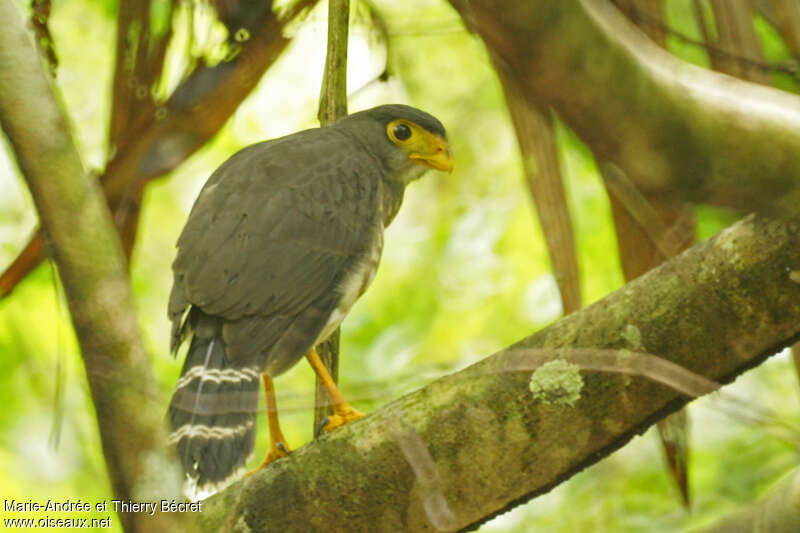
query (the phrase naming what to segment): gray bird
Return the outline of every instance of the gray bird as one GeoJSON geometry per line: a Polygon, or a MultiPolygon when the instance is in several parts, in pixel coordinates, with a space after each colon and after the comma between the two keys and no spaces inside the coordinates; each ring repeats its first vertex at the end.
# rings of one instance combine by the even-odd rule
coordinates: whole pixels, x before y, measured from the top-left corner
{"type": "Polygon", "coordinates": [[[185,340],[189,340],[189,350],[169,407],[168,417],[172,430],[171,438],[188,479],[187,490],[198,495],[217,489],[243,468],[254,447],[259,377],[263,379],[270,432],[270,450],[260,468],[289,452],[278,423],[272,377],[278,376],[306,356],[328,391],[334,412],[323,429],[327,431],[363,416],[344,400],[313,349],[333,332],[374,277],[383,247],[383,232],[398,212],[406,185],[430,168],[451,171],[453,160],[442,124],[428,113],[403,105],[385,105],[351,115],[327,127],[311,129],[244,148],[226,161],[211,175],[197,198],[177,244],[179,250],[173,264],[174,282],[167,309],[172,325],[171,348],[174,354],[185,340]]]}

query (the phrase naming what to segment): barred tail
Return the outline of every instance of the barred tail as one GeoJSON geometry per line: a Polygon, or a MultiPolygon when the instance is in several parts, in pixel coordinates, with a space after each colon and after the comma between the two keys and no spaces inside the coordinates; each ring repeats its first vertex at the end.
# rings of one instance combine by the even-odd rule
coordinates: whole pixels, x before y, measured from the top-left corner
{"type": "Polygon", "coordinates": [[[169,442],[176,447],[177,454],[187,475],[187,493],[194,498],[210,493],[222,487],[238,473],[253,451],[254,443],[260,369],[233,365],[225,356],[226,347],[221,334],[221,322],[213,317],[201,316],[195,329],[181,375],[177,383],[169,408],[168,417],[172,430],[169,442]]]}

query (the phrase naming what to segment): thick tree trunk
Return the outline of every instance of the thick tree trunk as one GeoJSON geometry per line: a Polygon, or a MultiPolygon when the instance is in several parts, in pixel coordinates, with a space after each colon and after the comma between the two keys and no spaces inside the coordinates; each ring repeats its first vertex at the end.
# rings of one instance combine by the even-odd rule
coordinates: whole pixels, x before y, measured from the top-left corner
{"type": "Polygon", "coordinates": [[[712,381],[725,383],[795,339],[800,329],[800,233],[800,225],[750,217],[635,280],[603,300],[462,371],[439,380],[299,450],[204,502],[200,531],[345,531],[453,531],[472,526],[546,491],[615,450],[690,399],[674,388],[695,396],[716,389],[712,381]],[[562,364],[560,372],[531,374],[543,362],[559,359],[578,363],[584,370],[562,364]],[[661,359],[633,354],[646,351],[681,366],[673,366],[661,359]],[[674,385],[670,388],[643,375],[674,385]]]}
{"type": "MultiPolygon", "coordinates": [[[[26,30],[15,2],[1,1],[0,8],[3,29],[0,33],[0,124],[7,135],[34,200],[65,290],[73,322],[81,348],[88,381],[96,411],[104,455],[115,499],[148,501],[178,496],[179,473],[165,449],[162,426],[162,404],[151,373],[150,364],[139,336],[122,247],[98,183],[84,171],[62,109],[57,101],[30,34],[26,30]]],[[[126,532],[183,531],[181,514],[159,514],[155,515],[120,513],[126,532]]]]}

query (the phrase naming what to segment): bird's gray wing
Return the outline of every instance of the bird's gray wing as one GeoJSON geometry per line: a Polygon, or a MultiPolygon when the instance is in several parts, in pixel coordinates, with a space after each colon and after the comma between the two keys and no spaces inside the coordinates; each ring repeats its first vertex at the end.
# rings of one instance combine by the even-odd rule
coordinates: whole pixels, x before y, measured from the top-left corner
{"type": "Polygon", "coordinates": [[[380,169],[372,158],[354,146],[349,138],[330,130],[311,130],[247,148],[234,155],[213,174],[200,193],[178,242],[178,255],[173,265],[174,284],[170,302],[170,314],[177,332],[185,308],[190,304],[208,315],[224,318],[231,346],[242,345],[248,336],[263,349],[276,342],[303,312],[320,315],[314,322],[318,330],[325,324],[316,324],[335,302],[334,295],[347,269],[367,251],[377,219],[380,169]]]}

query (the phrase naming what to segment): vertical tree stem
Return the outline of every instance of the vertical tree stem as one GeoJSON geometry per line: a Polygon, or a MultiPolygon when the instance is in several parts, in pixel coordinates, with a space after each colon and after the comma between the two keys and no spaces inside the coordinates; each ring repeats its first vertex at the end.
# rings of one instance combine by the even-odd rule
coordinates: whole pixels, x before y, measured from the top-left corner
{"type": "MultiPolygon", "coordinates": [[[[320,96],[318,118],[321,126],[326,126],[347,115],[347,80],[346,82],[349,17],[349,0],[329,0],[328,15],[327,53],[320,96]]],[[[340,329],[338,327],[330,338],[316,348],[323,362],[328,369],[334,382],[338,382],[339,345],[340,329]]],[[[330,404],[327,393],[318,377],[315,389],[315,402],[314,431],[330,411],[330,404]]]]}
{"type": "Polygon", "coordinates": [[[347,115],[347,97],[346,86],[349,15],[349,0],[329,0],[327,46],[327,53],[320,96],[318,118],[321,126],[326,126],[347,115]]]}

